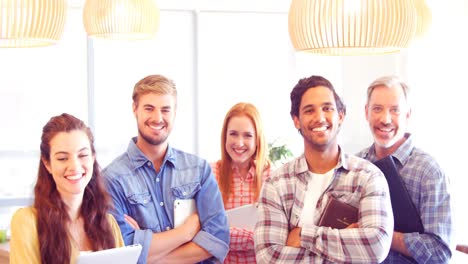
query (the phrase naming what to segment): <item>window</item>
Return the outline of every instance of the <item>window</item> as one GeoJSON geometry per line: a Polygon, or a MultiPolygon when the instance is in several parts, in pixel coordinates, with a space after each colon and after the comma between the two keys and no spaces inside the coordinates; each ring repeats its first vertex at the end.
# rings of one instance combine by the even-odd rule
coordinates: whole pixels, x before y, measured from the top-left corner
{"type": "Polygon", "coordinates": [[[51,116],[67,112],[76,116],[86,121],[88,114],[87,110],[86,55],[86,37],[83,29],[77,29],[81,24],[81,10],[71,9],[68,14],[66,27],[60,43],[50,47],[15,49],[0,49],[0,70],[2,74],[0,81],[0,119],[2,123],[2,129],[0,129],[0,164],[2,168],[2,175],[0,187],[0,198],[7,197],[23,197],[32,195],[32,187],[37,175],[40,138],[43,126],[51,116]]]}
{"type": "MultiPolygon", "coordinates": [[[[450,180],[451,192],[456,210],[457,234],[468,234],[468,227],[463,224],[467,222],[468,214],[463,206],[468,197],[466,190],[468,180],[465,174],[464,163],[466,159],[461,153],[468,148],[464,126],[467,111],[465,106],[466,98],[460,95],[467,89],[466,80],[466,63],[468,59],[468,35],[455,33],[451,28],[455,29],[468,23],[468,6],[466,1],[454,0],[449,4],[436,1],[432,2],[433,12],[433,25],[425,38],[418,41],[409,49],[407,69],[410,84],[413,91],[413,97],[412,130],[417,144],[436,158],[450,180]]],[[[468,244],[468,239],[466,235],[456,236],[463,243],[468,244]]]]}
{"type": "MultiPolygon", "coordinates": [[[[39,144],[42,127],[51,116],[67,112],[75,115],[91,125],[95,134],[98,159],[102,168],[125,150],[131,137],[136,136],[136,126],[131,107],[131,96],[134,84],[148,74],[162,74],[174,80],[178,89],[178,106],[175,126],[169,141],[175,147],[213,161],[220,157],[220,131],[225,113],[234,104],[240,101],[250,102],[258,106],[264,122],[268,142],[278,138],[285,140],[296,156],[303,152],[302,138],[298,134],[289,115],[290,104],[289,93],[299,79],[314,74],[322,75],[329,79],[344,98],[348,110],[340,139],[345,150],[353,154],[372,142],[364,116],[365,92],[368,83],[380,75],[395,74],[403,76],[413,88],[414,107],[411,128],[418,146],[435,156],[451,179],[456,205],[459,209],[456,217],[459,223],[465,222],[468,217],[459,206],[467,199],[464,188],[468,185],[464,175],[463,158],[458,152],[468,148],[464,138],[464,98],[458,94],[466,88],[466,67],[461,67],[468,59],[468,35],[447,30],[468,24],[468,7],[465,0],[433,1],[433,27],[429,36],[403,53],[377,56],[333,57],[295,53],[291,47],[287,26],[287,7],[269,8],[270,1],[217,2],[214,8],[195,8],[191,0],[176,7],[175,1],[161,1],[161,20],[156,39],[151,41],[121,42],[94,40],[88,42],[83,28],[81,8],[71,8],[68,14],[66,27],[61,43],[52,47],[29,49],[0,49],[0,69],[2,73],[0,80],[0,165],[2,172],[0,187],[0,202],[6,206],[5,198],[31,197],[39,160],[39,144]]],[[[468,232],[467,227],[460,226],[464,235],[468,232]]]]}
{"type": "Polygon", "coordinates": [[[95,70],[94,101],[95,130],[96,144],[100,165],[104,167],[119,155],[125,151],[131,138],[137,135],[136,123],[132,110],[132,94],[134,85],[141,79],[151,74],[161,74],[171,79],[175,82],[178,92],[177,113],[174,127],[169,139],[172,145],[188,152],[195,152],[196,144],[194,130],[196,117],[195,106],[195,50],[194,33],[195,17],[192,11],[161,11],[160,25],[167,25],[160,27],[156,39],[148,41],[134,41],[122,42],[99,40],[93,41],[95,70]]]}

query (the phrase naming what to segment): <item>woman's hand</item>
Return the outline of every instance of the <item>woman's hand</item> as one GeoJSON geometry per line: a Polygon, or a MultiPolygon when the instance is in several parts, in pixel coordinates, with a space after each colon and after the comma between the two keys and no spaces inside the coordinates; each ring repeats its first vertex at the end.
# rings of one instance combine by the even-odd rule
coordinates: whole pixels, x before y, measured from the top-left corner
{"type": "Polygon", "coordinates": [[[131,217],[125,214],[124,213],[124,218],[127,223],[134,229],[136,230],[140,230],[140,228],[136,220],[135,220],[131,217]]]}

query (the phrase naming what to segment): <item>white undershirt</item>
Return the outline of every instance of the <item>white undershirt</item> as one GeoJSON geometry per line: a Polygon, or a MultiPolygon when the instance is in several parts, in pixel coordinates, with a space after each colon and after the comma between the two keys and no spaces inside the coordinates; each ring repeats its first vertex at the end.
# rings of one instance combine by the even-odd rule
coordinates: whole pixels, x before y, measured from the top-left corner
{"type": "Polygon", "coordinates": [[[309,171],[308,173],[309,179],[307,187],[307,190],[305,194],[304,205],[299,222],[299,227],[308,226],[314,226],[314,217],[318,200],[323,192],[324,192],[331,182],[333,178],[334,172],[334,168],[324,174],[316,174],[309,171]]]}

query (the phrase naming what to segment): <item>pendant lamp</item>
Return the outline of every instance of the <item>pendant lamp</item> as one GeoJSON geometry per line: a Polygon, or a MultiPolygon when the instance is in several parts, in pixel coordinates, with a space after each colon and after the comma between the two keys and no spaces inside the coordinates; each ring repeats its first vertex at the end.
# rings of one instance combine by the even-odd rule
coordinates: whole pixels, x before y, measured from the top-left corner
{"type": "Polygon", "coordinates": [[[414,0],[292,0],[288,17],[290,38],[293,46],[296,50],[326,55],[359,55],[378,54],[396,52],[407,47],[415,33],[417,15],[414,0]]]}
{"type": "Polygon", "coordinates": [[[417,19],[417,25],[415,35],[417,38],[421,38],[425,36],[425,35],[428,31],[431,25],[432,21],[432,15],[431,10],[427,4],[425,0],[416,0],[415,5],[416,3],[417,19]]]}
{"type": "Polygon", "coordinates": [[[154,37],[159,25],[159,10],[156,4],[155,0],[86,0],[83,13],[84,26],[88,36],[98,38],[127,40],[150,39],[154,37]]]}
{"type": "Polygon", "coordinates": [[[45,46],[55,44],[59,41],[64,30],[68,7],[66,0],[0,0],[0,47],[6,48],[33,47],[45,46]]]}

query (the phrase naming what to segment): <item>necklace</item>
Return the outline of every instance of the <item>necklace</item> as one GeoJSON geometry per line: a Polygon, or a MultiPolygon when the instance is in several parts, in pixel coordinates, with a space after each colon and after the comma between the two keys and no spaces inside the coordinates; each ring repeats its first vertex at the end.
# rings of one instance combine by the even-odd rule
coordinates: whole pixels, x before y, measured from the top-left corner
{"type": "Polygon", "coordinates": [[[91,244],[85,231],[84,230],[84,225],[83,221],[81,217],[70,223],[69,230],[70,235],[74,245],[78,248],[79,251],[88,251],[92,250],[91,244]]]}

